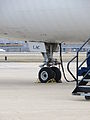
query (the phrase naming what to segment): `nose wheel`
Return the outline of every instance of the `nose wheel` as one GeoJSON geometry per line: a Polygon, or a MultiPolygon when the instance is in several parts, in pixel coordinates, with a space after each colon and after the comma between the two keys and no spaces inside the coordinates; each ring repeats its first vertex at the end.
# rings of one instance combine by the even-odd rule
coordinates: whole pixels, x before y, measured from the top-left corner
{"type": "Polygon", "coordinates": [[[54,72],[55,74],[54,78],[57,83],[62,83],[61,78],[61,72],[59,68],[55,67],[51,67],[51,68],[54,72]]]}
{"type": "Polygon", "coordinates": [[[41,70],[39,72],[39,76],[38,74],[39,78],[39,79],[41,83],[45,83],[49,80],[53,78],[54,78],[54,73],[50,67],[45,67],[41,68],[41,70]]]}
{"type": "Polygon", "coordinates": [[[56,67],[45,67],[41,68],[41,70],[39,72],[38,76],[41,83],[45,83],[49,81],[49,80],[54,78],[57,83],[60,83],[61,81],[61,74],[60,70],[56,67]]]}

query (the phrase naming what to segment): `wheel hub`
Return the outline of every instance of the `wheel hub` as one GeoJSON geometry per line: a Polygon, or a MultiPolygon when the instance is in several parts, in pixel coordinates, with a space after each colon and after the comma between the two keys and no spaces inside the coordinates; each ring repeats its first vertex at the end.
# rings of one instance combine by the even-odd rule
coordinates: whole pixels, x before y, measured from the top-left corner
{"type": "Polygon", "coordinates": [[[46,71],[42,71],[41,75],[41,79],[45,81],[46,80],[48,79],[48,73],[46,71]]]}

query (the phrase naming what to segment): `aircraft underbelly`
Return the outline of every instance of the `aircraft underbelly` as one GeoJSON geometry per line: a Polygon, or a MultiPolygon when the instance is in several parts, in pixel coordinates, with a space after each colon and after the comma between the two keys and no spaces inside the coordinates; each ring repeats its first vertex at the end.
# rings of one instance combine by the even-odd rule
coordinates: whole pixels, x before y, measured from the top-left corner
{"type": "Polygon", "coordinates": [[[60,41],[69,42],[82,42],[88,38],[89,36],[90,38],[90,0],[49,0],[51,1],[45,0],[11,0],[13,1],[7,0],[1,0],[0,3],[0,37],[7,37],[13,39],[19,39],[31,41],[36,41],[55,42],[62,42],[60,41]]]}

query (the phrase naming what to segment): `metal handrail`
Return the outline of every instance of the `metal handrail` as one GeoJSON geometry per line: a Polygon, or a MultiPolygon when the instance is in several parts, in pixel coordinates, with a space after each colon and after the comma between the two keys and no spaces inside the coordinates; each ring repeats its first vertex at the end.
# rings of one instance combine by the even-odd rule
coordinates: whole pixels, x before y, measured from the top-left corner
{"type": "Polygon", "coordinates": [[[75,60],[77,56],[76,56],[70,60],[67,65],[67,69],[68,71],[74,79],[76,82],[77,80],[73,73],[71,72],[70,67],[70,63],[75,60]]]}
{"type": "Polygon", "coordinates": [[[90,38],[88,38],[85,43],[81,46],[77,52],[78,54],[84,46],[90,41],[90,38]]]}
{"type": "MultiPolygon", "coordinates": [[[[83,61],[79,67],[78,66],[78,59],[79,53],[84,46],[90,41],[90,37],[80,48],[77,52],[77,55],[69,61],[67,65],[67,69],[68,71],[75,80],[78,86],[78,70],[84,63],[88,58],[88,57],[83,61]],[[76,78],[74,75],[71,71],[70,68],[70,63],[74,60],[76,59],[76,69],[77,67],[76,72],[76,78]]],[[[86,75],[88,73],[87,71],[86,75]]]]}

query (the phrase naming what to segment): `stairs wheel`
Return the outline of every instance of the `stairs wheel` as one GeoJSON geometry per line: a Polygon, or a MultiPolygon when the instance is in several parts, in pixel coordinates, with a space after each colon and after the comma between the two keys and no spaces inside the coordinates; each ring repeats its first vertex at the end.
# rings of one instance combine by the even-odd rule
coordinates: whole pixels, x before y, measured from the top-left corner
{"type": "Polygon", "coordinates": [[[90,96],[85,96],[86,101],[87,100],[90,100],[90,96]]]}

